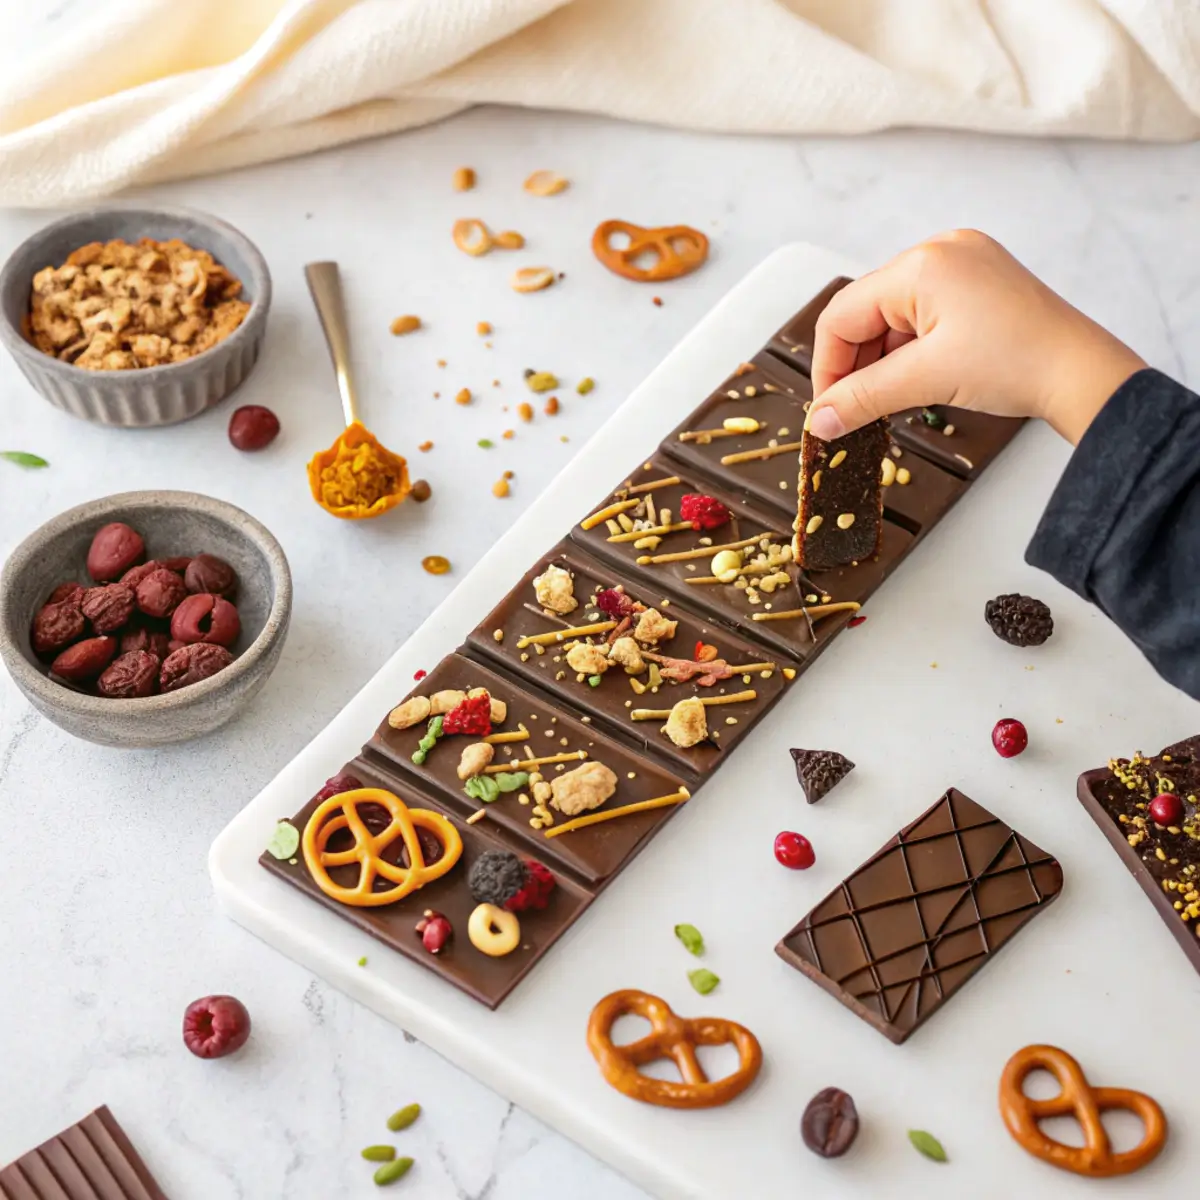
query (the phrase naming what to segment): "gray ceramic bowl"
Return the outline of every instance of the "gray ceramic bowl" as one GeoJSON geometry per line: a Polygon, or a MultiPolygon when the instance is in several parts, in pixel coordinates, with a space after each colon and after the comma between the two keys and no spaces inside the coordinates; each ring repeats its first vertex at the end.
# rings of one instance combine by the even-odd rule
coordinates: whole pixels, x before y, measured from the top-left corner
{"type": "Polygon", "coordinates": [[[15,549],[0,574],[0,657],[19,688],[42,714],[71,734],[96,743],[121,747],[140,747],[182,742],[205,734],[228,722],[260,689],[275,668],[285,640],[291,612],[292,584],[287,560],[277,541],[262,524],[231,504],[190,492],[146,491],[119,494],[77,506],[48,521],[15,549]],[[84,562],[95,531],[113,520],[125,522],[143,535],[149,558],[208,552],[228,561],[238,573],[240,583],[237,601],[243,632],[233,648],[235,662],[211,678],[172,693],[137,699],[110,699],[80,693],[50,680],[30,645],[32,619],[56,585],[71,580],[90,585],[84,562]]]}
{"type": "Polygon", "coordinates": [[[71,215],[45,227],[17,247],[0,273],[0,339],[33,387],[53,405],[76,416],[107,425],[138,427],[172,424],[191,418],[220,402],[246,379],[258,358],[271,300],[271,281],[266,262],[254,245],[231,225],[201,212],[175,208],[152,208],[130,205],[99,208],[71,215]],[[72,251],[91,242],[120,238],[133,242],[145,237],[161,240],[179,238],[195,248],[207,250],[241,280],[250,309],[238,330],[206,352],[185,362],[136,370],[90,371],[45,355],[25,335],[32,278],[42,267],[61,265],[72,251]]]}

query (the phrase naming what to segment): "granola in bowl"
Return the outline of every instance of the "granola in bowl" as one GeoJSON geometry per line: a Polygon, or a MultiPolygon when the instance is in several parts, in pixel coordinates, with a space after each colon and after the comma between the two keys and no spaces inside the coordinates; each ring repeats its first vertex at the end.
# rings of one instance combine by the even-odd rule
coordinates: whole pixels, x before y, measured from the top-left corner
{"type": "Polygon", "coordinates": [[[71,252],[62,266],[44,268],[33,276],[29,316],[29,338],[42,353],[80,368],[97,371],[131,370],[177,363],[198,356],[224,340],[242,324],[251,306],[241,296],[242,282],[204,250],[195,249],[177,238],[159,242],[145,237],[134,244],[121,239],[89,243],[71,252]]]}

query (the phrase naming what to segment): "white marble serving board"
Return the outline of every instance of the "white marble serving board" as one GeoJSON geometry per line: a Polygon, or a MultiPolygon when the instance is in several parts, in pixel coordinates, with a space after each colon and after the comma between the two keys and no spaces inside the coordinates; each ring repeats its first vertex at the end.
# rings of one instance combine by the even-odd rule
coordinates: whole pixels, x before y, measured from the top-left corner
{"type": "MultiPolygon", "coordinates": [[[[218,837],[209,860],[218,899],[229,914],[276,948],[420,1038],[657,1195],[727,1200],[808,1197],[1067,1197],[1094,1194],[1097,1184],[1050,1169],[1017,1149],[997,1117],[998,1074],[1012,1051],[1030,1042],[1053,1042],[1076,1054],[1097,1084],[1141,1088],[1163,1103],[1173,1127],[1168,1149],[1149,1170],[1102,1186],[1108,1197],[1178,1196],[1200,1172],[1193,1064],[1200,1060],[1200,979],[1073,795],[1075,776],[1128,744],[1127,713],[1166,743],[1196,730],[1196,706],[1163,683],[1103,616],[1022,564],[1022,550],[1062,458],[1050,432],[1031,427],[870,602],[868,622],[846,633],[758,727],[749,747],[724,766],[494,1014],[264,872],[256,861],[278,817],[290,814],[369,737],[382,714],[410,689],[413,675],[453,649],[525,570],[722,379],[831,277],[856,265],[816,247],[796,243],[772,254],[695,328],[345,709],[218,837]],[[1063,861],[1065,892],[904,1046],[896,1047],[775,956],[773,945],[810,906],[950,785],[958,786],[1063,861]],[[729,1107],[682,1113],[635,1104],[604,1084],[585,1046],[586,1017],[599,997],[626,986],[662,995],[684,1015],[722,1015],[750,1026],[762,1041],[766,1061],[756,1086],[729,1107]],[[831,1084],[853,1093],[864,1123],[859,1142],[844,1160],[823,1162],[803,1149],[798,1118],[810,1096],[831,1084]],[[985,598],[1009,590],[1034,591],[1053,604],[1058,629],[1047,647],[1021,651],[995,640],[981,619],[985,598]],[[786,749],[792,745],[841,749],[860,766],[818,807],[803,803],[786,749]],[[698,925],[709,947],[703,961],[723,982],[706,998],[692,992],[685,973],[697,964],[672,936],[678,921],[698,925]],[[788,872],[772,860],[772,836],[789,827],[812,839],[818,863],[806,873],[788,872]],[[990,749],[990,727],[1004,713],[1019,716],[1029,726],[1031,749],[1018,760],[1002,760],[990,749]],[[940,1166],[917,1155],[905,1137],[909,1128],[929,1129],[944,1143],[952,1161],[940,1166]]],[[[1115,1119],[1121,1146],[1137,1135],[1134,1122],[1115,1119]]]]}

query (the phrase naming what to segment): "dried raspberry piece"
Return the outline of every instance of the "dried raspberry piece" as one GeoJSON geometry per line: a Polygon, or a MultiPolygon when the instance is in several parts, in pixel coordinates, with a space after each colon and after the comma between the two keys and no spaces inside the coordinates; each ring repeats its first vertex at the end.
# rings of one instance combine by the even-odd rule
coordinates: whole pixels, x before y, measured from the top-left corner
{"type": "Polygon", "coordinates": [[[427,676],[427,672],[425,669],[418,669],[414,674],[413,679],[418,682],[427,676]]]}
{"type": "Polygon", "coordinates": [[[470,736],[485,737],[491,733],[491,723],[490,719],[491,703],[490,697],[485,691],[475,696],[468,696],[454,708],[445,714],[443,721],[443,733],[447,735],[456,734],[465,734],[470,736]]]}
{"type": "Polygon", "coordinates": [[[596,606],[611,619],[618,621],[633,614],[635,610],[635,603],[624,591],[618,588],[606,588],[597,593],[595,600],[596,606]]]}
{"type": "Polygon", "coordinates": [[[695,530],[714,530],[728,523],[731,519],[731,514],[724,504],[712,496],[701,494],[686,494],[681,498],[679,515],[682,520],[691,522],[695,530]]]}
{"type": "Polygon", "coordinates": [[[505,902],[504,906],[509,912],[518,913],[531,909],[542,910],[548,905],[550,897],[556,886],[556,882],[551,872],[542,864],[533,860],[526,860],[525,865],[527,872],[526,881],[519,891],[505,902]]]}

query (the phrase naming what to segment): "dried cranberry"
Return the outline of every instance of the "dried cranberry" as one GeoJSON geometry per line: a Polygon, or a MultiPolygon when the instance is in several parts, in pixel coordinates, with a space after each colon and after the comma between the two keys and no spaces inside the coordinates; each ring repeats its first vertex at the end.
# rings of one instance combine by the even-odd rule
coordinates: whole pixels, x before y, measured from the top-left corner
{"type": "Polygon", "coordinates": [[[804,836],[794,832],[786,831],[778,834],[774,842],[774,854],[780,864],[791,869],[804,870],[815,864],[815,853],[811,844],[804,836]]]}
{"type": "Polygon", "coordinates": [[[1004,758],[1014,757],[1022,753],[1028,746],[1028,736],[1025,726],[1017,719],[1001,719],[995,726],[992,732],[992,742],[997,752],[1004,758]]]}
{"type": "Polygon", "coordinates": [[[731,513],[725,505],[714,497],[702,494],[686,494],[681,497],[679,514],[681,520],[691,522],[695,530],[714,530],[728,523],[731,519],[731,513]]]}
{"type": "Polygon", "coordinates": [[[101,695],[111,698],[139,698],[151,695],[157,690],[161,663],[159,657],[146,651],[135,650],[118,656],[104,671],[98,679],[97,688],[101,695]]]}
{"type": "Polygon", "coordinates": [[[185,1011],[183,1022],[183,1039],[188,1049],[198,1057],[206,1059],[219,1058],[236,1051],[244,1045],[250,1035],[251,1025],[250,1015],[242,1003],[231,996],[217,994],[192,1002],[185,1011]]]}
{"type": "Polygon", "coordinates": [[[608,588],[596,593],[596,606],[613,620],[620,620],[627,616],[632,615],[635,610],[635,603],[624,591],[618,588],[608,588]]]}
{"type": "Polygon", "coordinates": [[[424,948],[431,954],[438,954],[452,937],[452,925],[444,915],[427,909],[423,917],[415,927],[415,931],[421,938],[424,948]]]}
{"type": "Polygon", "coordinates": [[[46,604],[51,605],[72,601],[77,603],[81,601],[85,590],[83,586],[73,581],[69,581],[58,585],[47,599],[46,604]]]}
{"type": "Polygon", "coordinates": [[[132,568],[123,574],[119,582],[126,584],[136,590],[141,581],[151,573],[164,567],[163,563],[157,560],[151,560],[132,568]]]}
{"type": "Polygon", "coordinates": [[[489,695],[485,692],[475,696],[468,696],[446,714],[443,719],[443,733],[447,735],[462,734],[478,737],[486,737],[492,732],[490,719],[491,703],[489,695]]]}
{"type": "Polygon", "coordinates": [[[236,594],[238,581],[234,569],[224,560],[208,554],[201,554],[193,558],[187,566],[184,576],[188,591],[194,593],[206,593],[232,600],[236,594]]]}
{"type": "Polygon", "coordinates": [[[233,645],[240,633],[240,618],[234,605],[221,597],[206,593],[188,596],[177,606],[171,620],[171,634],[174,639],[190,644],[201,642],[225,646],[233,645]]]}
{"type": "Polygon", "coordinates": [[[126,524],[115,522],[104,526],[94,536],[87,557],[87,571],[94,581],[102,583],[118,580],[128,569],[142,560],[145,553],[144,542],[140,535],[126,524]]]}
{"type": "Polygon", "coordinates": [[[82,613],[97,634],[111,633],[120,629],[128,623],[133,614],[135,606],[135,592],[129,585],[118,582],[87,589],[81,604],[82,613]]]}
{"type": "Polygon", "coordinates": [[[257,451],[263,449],[273,441],[280,431],[280,421],[270,409],[259,405],[251,405],[239,408],[232,415],[228,429],[229,440],[235,448],[244,451],[257,451]]]}
{"type": "Polygon", "coordinates": [[[1152,820],[1160,826],[1178,826],[1183,820],[1185,811],[1183,802],[1178,795],[1171,793],[1161,793],[1149,802],[1148,812],[1152,820]]]}
{"type": "Polygon", "coordinates": [[[117,640],[109,636],[100,636],[80,641],[60,653],[51,664],[50,672],[62,679],[73,682],[96,678],[112,660],[117,648],[117,640]]]}
{"type": "Polygon", "coordinates": [[[34,651],[41,656],[61,650],[82,636],[85,631],[86,624],[78,598],[73,597],[61,602],[47,604],[36,614],[31,631],[31,641],[34,651]]]}
{"type": "Polygon", "coordinates": [[[187,598],[188,592],[183,580],[178,574],[162,566],[148,574],[138,583],[136,590],[136,601],[138,609],[145,615],[155,618],[168,618],[183,600],[187,598]]]}
{"type": "Polygon", "coordinates": [[[313,801],[319,803],[333,796],[349,791],[361,789],[363,785],[354,775],[342,772],[328,779],[324,785],[313,797],[313,801]]]}
{"type": "Polygon", "coordinates": [[[141,626],[124,632],[121,637],[119,651],[121,655],[137,651],[144,651],[156,656],[163,661],[171,651],[167,634],[141,626]]]}
{"type": "Polygon", "coordinates": [[[185,646],[169,655],[162,665],[160,672],[160,688],[165,693],[198,683],[214,675],[234,662],[232,655],[222,646],[200,643],[185,646]]]}

